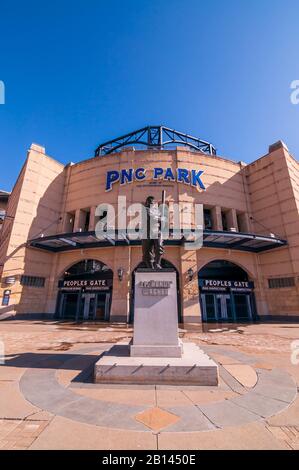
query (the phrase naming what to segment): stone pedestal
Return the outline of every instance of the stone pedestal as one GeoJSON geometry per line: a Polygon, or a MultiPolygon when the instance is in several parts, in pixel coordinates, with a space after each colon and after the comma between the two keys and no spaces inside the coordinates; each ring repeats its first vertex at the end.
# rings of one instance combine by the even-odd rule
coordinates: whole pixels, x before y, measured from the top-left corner
{"type": "Polygon", "coordinates": [[[179,341],[178,332],[178,317],[177,292],[176,271],[161,271],[143,270],[135,273],[134,304],[134,332],[133,343],[130,349],[130,355],[133,357],[181,357],[182,353],[182,346],[179,341]]]}
{"type": "Polygon", "coordinates": [[[94,383],[117,384],[138,384],[143,385],[147,384],[168,385],[185,385],[214,386],[218,386],[218,366],[214,361],[197,346],[193,343],[184,343],[183,352],[182,357],[134,357],[130,356],[130,345],[125,343],[118,343],[106,352],[95,365],[94,374],[94,383]]]}
{"type": "Polygon", "coordinates": [[[150,270],[140,270],[135,275],[134,306],[134,334],[132,343],[119,343],[108,350],[95,365],[94,374],[94,382],[99,383],[188,385],[199,385],[218,386],[218,365],[204,353],[199,347],[192,343],[183,343],[179,342],[178,326],[177,283],[176,272],[171,270],[154,271],[150,270]]]}

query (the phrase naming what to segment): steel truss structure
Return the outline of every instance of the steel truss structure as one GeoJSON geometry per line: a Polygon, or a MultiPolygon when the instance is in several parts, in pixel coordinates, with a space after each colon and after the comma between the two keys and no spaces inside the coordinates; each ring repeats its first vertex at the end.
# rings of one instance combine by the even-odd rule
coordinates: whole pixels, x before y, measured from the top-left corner
{"type": "Polygon", "coordinates": [[[175,130],[162,126],[148,126],[111,140],[99,145],[95,151],[95,157],[104,156],[117,151],[122,148],[133,145],[141,146],[145,146],[149,149],[163,149],[167,146],[177,144],[185,146],[197,151],[198,151],[211,155],[216,155],[216,148],[211,144],[203,140],[175,130]]]}

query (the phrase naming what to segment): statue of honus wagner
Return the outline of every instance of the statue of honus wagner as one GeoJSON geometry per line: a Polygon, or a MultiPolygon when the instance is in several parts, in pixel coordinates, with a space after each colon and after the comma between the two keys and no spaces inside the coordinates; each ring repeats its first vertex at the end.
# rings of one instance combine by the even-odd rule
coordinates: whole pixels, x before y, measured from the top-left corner
{"type": "MultiPolygon", "coordinates": [[[[161,227],[163,216],[160,211],[158,204],[153,196],[148,196],[144,204],[146,211],[146,230],[143,231],[142,247],[143,257],[143,261],[147,268],[162,270],[161,262],[164,251],[162,234],[161,227]]],[[[164,208],[165,200],[165,190],[162,193],[162,208],[164,208]]]]}

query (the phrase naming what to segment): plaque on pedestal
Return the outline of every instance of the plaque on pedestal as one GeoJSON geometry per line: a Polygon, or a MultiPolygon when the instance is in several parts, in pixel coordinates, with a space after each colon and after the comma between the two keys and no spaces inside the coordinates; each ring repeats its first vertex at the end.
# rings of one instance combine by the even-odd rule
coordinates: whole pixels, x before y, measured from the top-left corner
{"type": "Polygon", "coordinates": [[[136,357],[181,357],[182,353],[182,346],[179,341],[178,330],[177,280],[176,272],[172,270],[159,270],[143,269],[135,273],[134,300],[134,330],[133,343],[130,349],[131,356],[136,357]]]}

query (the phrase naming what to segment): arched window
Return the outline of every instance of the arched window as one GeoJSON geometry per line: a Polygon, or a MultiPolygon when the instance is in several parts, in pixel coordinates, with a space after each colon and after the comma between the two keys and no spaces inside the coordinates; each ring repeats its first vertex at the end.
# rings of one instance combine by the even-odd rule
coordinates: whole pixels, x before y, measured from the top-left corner
{"type": "Polygon", "coordinates": [[[92,259],[86,259],[81,261],[74,264],[65,271],[64,275],[64,279],[70,277],[75,278],[73,277],[78,277],[87,276],[88,278],[97,276],[101,276],[104,274],[109,274],[113,276],[112,270],[106,265],[100,261],[92,259]]]}
{"type": "Polygon", "coordinates": [[[109,321],[113,283],[113,272],[107,265],[100,261],[93,259],[86,259],[78,262],[69,267],[64,273],[59,282],[59,291],[57,303],[57,317],[63,319],[81,321],[92,320],[109,321]]]}
{"type": "Polygon", "coordinates": [[[254,294],[254,283],[250,280],[246,271],[239,266],[229,261],[220,259],[212,261],[205,265],[198,273],[202,318],[204,322],[232,322],[251,321],[257,318],[256,308],[254,294]]]}
{"type": "Polygon", "coordinates": [[[200,270],[198,274],[200,279],[211,279],[228,280],[230,279],[244,281],[248,281],[248,276],[247,272],[237,265],[229,261],[223,260],[214,260],[207,264],[200,270]]]}

